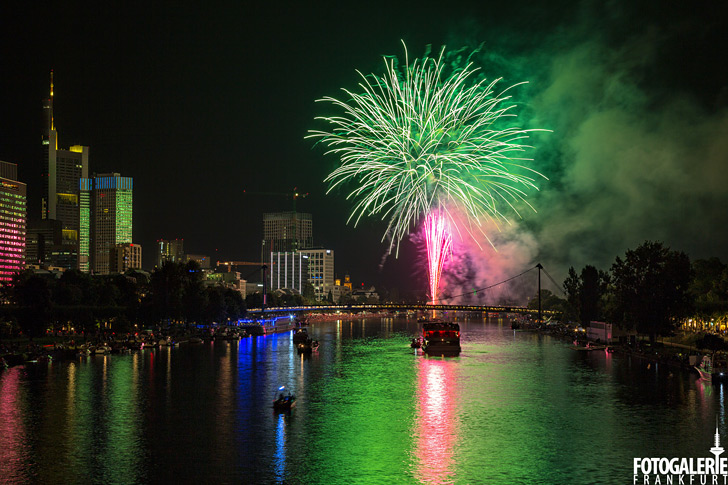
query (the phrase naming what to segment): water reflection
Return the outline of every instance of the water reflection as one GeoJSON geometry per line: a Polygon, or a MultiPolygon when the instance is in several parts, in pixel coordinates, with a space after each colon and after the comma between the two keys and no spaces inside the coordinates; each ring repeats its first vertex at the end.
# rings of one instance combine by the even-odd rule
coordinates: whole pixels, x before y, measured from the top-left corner
{"type": "Polygon", "coordinates": [[[276,482],[283,483],[285,477],[286,459],[286,418],[284,413],[279,413],[277,416],[275,443],[274,469],[276,482]]]}
{"type": "Polygon", "coordinates": [[[26,435],[23,423],[23,413],[21,407],[23,396],[19,385],[22,368],[17,367],[0,372],[0,477],[11,482],[22,482],[28,480],[28,472],[25,461],[28,453],[26,435]]]}
{"type": "Polygon", "coordinates": [[[453,447],[456,441],[455,408],[455,390],[454,367],[459,362],[452,360],[439,360],[420,358],[418,362],[418,376],[415,457],[417,462],[415,476],[420,482],[435,483],[444,483],[451,482],[453,478],[453,447]]]}
{"type": "Polygon", "coordinates": [[[725,433],[725,387],[698,381],[694,375],[628,355],[571,351],[569,345],[550,337],[511,331],[507,326],[463,321],[463,353],[458,359],[429,359],[413,353],[408,343],[419,327],[413,320],[371,320],[321,323],[309,330],[322,344],[318,353],[301,359],[287,334],[136,353],[129,355],[94,356],[74,361],[0,371],[0,481],[42,483],[118,482],[143,483],[368,483],[627,483],[631,478],[631,460],[637,456],[703,456],[711,443],[717,414],[722,437],[725,433]],[[298,396],[298,405],[290,416],[272,413],[273,391],[283,384],[298,396]]]}

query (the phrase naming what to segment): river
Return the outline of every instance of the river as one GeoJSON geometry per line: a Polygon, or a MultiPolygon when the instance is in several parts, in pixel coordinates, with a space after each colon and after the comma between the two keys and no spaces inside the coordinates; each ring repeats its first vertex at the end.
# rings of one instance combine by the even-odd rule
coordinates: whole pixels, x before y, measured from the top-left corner
{"type": "Polygon", "coordinates": [[[292,484],[413,483],[511,484],[516,483],[632,483],[634,457],[709,457],[717,421],[722,434],[726,433],[724,388],[699,381],[696,375],[620,354],[572,351],[567,343],[546,335],[512,331],[507,320],[460,320],[463,350],[459,357],[428,358],[408,346],[420,325],[411,319],[372,319],[317,323],[308,332],[322,344],[311,356],[297,355],[289,332],[234,341],[184,344],[174,348],[14,367],[0,372],[0,479],[12,483],[280,483],[292,484]],[[283,385],[299,398],[291,414],[274,414],[270,405],[278,387],[283,385]]]}

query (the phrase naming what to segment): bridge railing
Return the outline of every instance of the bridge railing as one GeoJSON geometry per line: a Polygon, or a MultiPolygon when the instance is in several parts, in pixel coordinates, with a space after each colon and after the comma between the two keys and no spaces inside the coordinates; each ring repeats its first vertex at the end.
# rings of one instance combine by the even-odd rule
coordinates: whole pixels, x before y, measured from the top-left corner
{"type": "MultiPolygon", "coordinates": [[[[270,307],[263,310],[259,308],[248,309],[248,313],[267,313],[333,311],[352,311],[375,310],[395,310],[404,311],[408,310],[429,311],[433,310],[446,311],[481,312],[507,313],[530,314],[538,314],[538,309],[532,309],[524,307],[514,306],[467,305],[435,305],[423,303],[407,304],[385,303],[378,304],[363,304],[341,305],[311,306],[281,307],[270,307]]],[[[548,310],[542,310],[542,314],[551,316],[559,314],[559,312],[548,310]]]]}

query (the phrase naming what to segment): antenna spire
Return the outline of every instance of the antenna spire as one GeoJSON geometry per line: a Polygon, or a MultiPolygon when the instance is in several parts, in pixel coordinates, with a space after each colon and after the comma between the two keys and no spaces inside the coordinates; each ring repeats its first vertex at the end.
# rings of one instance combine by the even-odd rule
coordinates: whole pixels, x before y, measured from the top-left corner
{"type": "Polygon", "coordinates": [[[53,112],[53,107],[54,87],[53,75],[54,75],[53,69],[51,69],[50,74],[50,96],[49,100],[50,112],[50,116],[51,130],[55,129],[54,125],[53,112]]]}

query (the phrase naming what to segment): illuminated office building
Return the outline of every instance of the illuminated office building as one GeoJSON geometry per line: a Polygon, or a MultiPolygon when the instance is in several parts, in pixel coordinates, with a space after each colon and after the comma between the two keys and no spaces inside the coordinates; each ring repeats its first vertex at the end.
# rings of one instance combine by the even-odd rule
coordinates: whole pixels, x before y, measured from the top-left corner
{"type": "Polygon", "coordinates": [[[298,251],[303,257],[308,256],[308,280],[314,288],[314,292],[316,299],[320,301],[328,296],[328,292],[334,284],[334,251],[329,249],[305,249],[298,251]]]}
{"type": "Polygon", "coordinates": [[[111,248],[110,252],[109,265],[111,273],[124,273],[130,269],[141,269],[142,265],[142,250],[141,245],[129,243],[123,243],[121,244],[117,244],[111,248]]]}
{"type": "Polygon", "coordinates": [[[89,270],[96,274],[110,274],[110,251],[118,244],[132,243],[133,181],[132,177],[123,177],[118,173],[99,174],[91,178],[80,180],[80,245],[81,250],[79,258],[82,270],[89,270]]]}
{"type": "Polygon", "coordinates": [[[42,208],[42,219],[60,220],[61,224],[61,242],[64,246],[68,246],[65,251],[71,255],[70,262],[72,268],[79,267],[77,255],[79,251],[80,229],[80,204],[79,179],[88,177],[89,146],[72,145],[69,149],[58,149],[58,133],[54,124],[53,105],[54,95],[53,72],[51,70],[50,85],[50,96],[43,102],[44,124],[42,143],[44,162],[42,208]]]}
{"type": "Polygon", "coordinates": [[[26,203],[26,185],[17,180],[17,164],[0,161],[0,283],[8,283],[12,281],[12,275],[23,270],[25,266],[25,253],[26,219],[27,212],[26,203]]]}
{"type": "Polygon", "coordinates": [[[270,290],[286,288],[295,290],[302,294],[303,292],[303,284],[309,280],[309,273],[308,268],[309,260],[309,256],[300,251],[298,252],[275,252],[271,253],[268,263],[270,278],[270,290]]]}
{"type": "Polygon", "coordinates": [[[176,239],[174,240],[157,240],[157,261],[156,263],[157,267],[161,267],[166,262],[179,263],[183,262],[184,252],[184,239],[176,239]]]}

